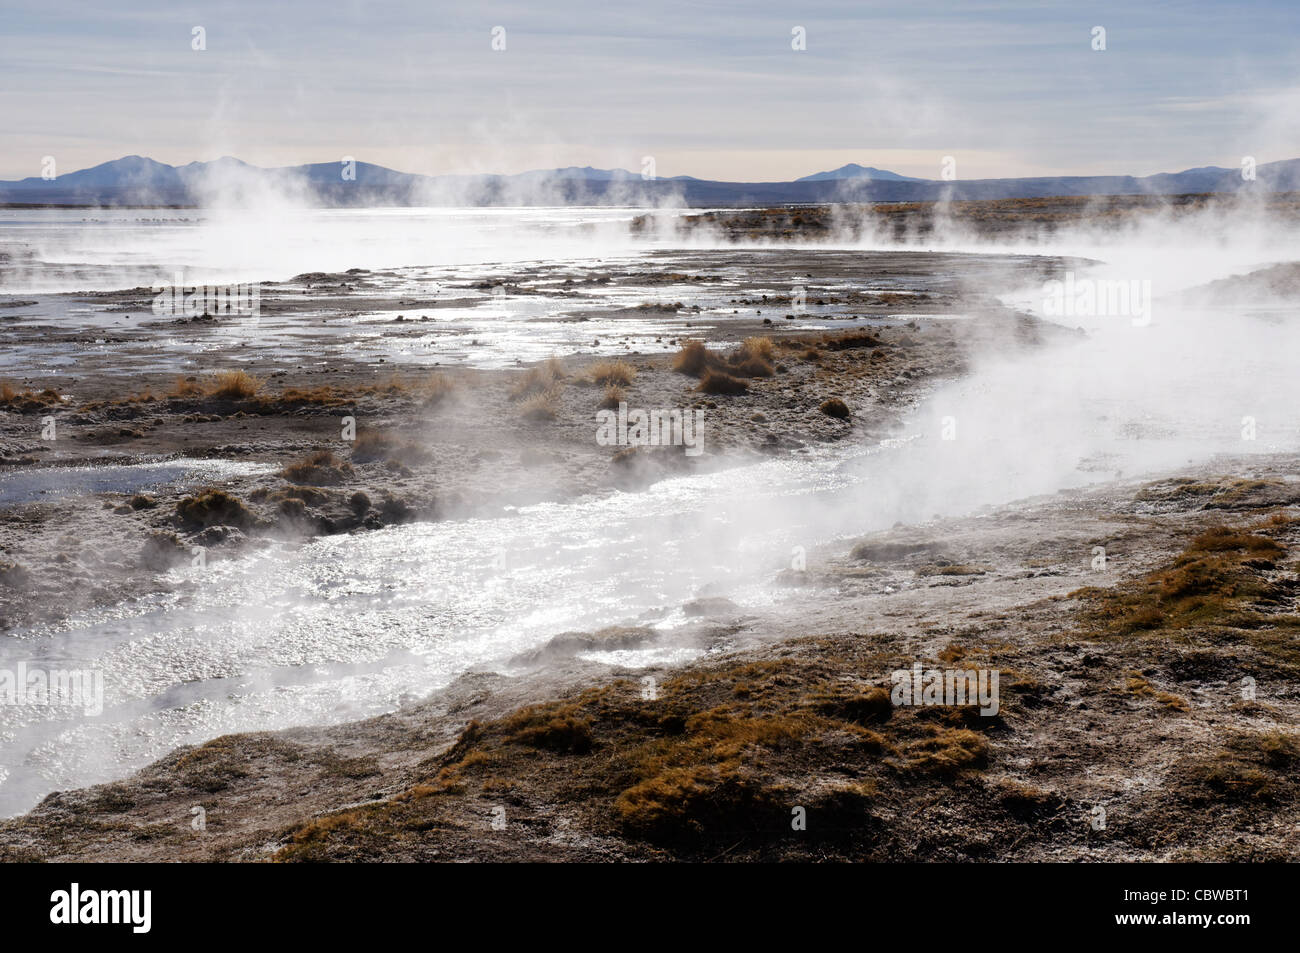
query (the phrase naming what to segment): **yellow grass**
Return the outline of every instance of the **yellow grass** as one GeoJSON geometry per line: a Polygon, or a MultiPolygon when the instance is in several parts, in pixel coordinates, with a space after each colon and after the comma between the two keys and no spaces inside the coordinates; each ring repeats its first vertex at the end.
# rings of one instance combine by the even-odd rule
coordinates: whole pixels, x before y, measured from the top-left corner
{"type": "Polygon", "coordinates": [[[594,363],[588,370],[588,378],[596,384],[626,386],[630,385],[636,374],[635,366],[624,360],[604,360],[594,363]]]}
{"type": "Polygon", "coordinates": [[[242,370],[218,372],[213,378],[207,392],[209,396],[230,399],[247,399],[256,395],[262,387],[262,381],[242,370]]]}

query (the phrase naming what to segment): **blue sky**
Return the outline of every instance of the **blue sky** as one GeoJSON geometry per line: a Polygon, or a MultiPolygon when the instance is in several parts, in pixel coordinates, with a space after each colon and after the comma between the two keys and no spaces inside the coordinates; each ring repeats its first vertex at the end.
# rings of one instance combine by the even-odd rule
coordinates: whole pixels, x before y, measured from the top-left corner
{"type": "Polygon", "coordinates": [[[176,164],[231,154],[263,166],[337,160],[346,155],[412,172],[508,172],[572,164],[640,170],[643,156],[654,156],[657,174],[752,180],[786,179],[855,161],[918,176],[937,177],[943,156],[955,156],[960,178],[1041,174],[1148,173],[1212,164],[1236,167],[1245,154],[1263,162],[1300,156],[1300,2],[1015,2],[702,2],[608,3],[260,2],[168,3],[0,0],[0,179],[40,174],[42,156],[54,155],[60,174],[133,152],[176,164]],[[206,51],[191,50],[192,27],[206,29],[206,51]],[[807,50],[790,48],[794,26],[806,28],[807,50]],[[1107,50],[1092,50],[1092,27],[1105,27],[1107,50]],[[505,27],[506,50],[491,49],[492,27],[505,27]]]}

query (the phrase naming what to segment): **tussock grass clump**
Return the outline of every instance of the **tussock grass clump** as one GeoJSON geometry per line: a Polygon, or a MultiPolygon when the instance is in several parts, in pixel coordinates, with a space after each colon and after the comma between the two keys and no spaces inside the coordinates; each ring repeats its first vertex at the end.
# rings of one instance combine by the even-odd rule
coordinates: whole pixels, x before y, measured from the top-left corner
{"type": "Polygon", "coordinates": [[[744,338],[740,349],[742,354],[771,363],[774,359],[775,345],[771,338],[756,336],[744,338]]]}
{"type": "Polygon", "coordinates": [[[265,487],[259,487],[249,494],[250,499],[257,502],[266,502],[278,504],[286,500],[295,500],[304,504],[313,506],[328,502],[331,497],[328,493],[314,487],[305,485],[293,485],[272,490],[265,487]]]}
{"type": "Polygon", "coordinates": [[[994,785],[994,790],[1002,806],[1012,815],[1023,820],[1038,820],[1055,814],[1065,803],[1061,796],[1054,792],[1009,779],[1005,779],[994,785]]]}
{"type": "Polygon", "coordinates": [[[1131,651],[1149,659],[1151,642],[1162,639],[1172,654],[1171,671],[1188,666],[1197,677],[1222,678],[1221,666],[1234,672],[1251,665],[1275,678],[1300,678],[1300,613],[1295,612],[1295,575],[1279,568],[1286,550],[1280,542],[1250,531],[1231,527],[1215,527],[1196,537],[1171,563],[1109,589],[1086,588],[1071,594],[1084,602],[1081,615],[1084,636],[1095,639],[1132,639],[1131,651]]]}
{"type": "Polygon", "coordinates": [[[741,395],[748,392],[748,386],[746,382],[723,371],[711,370],[705,372],[697,388],[700,392],[717,395],[741,395]]]}
{"type": "Polygon", "coordinates": [[[281,476],[292,483],[322,486],[338,486],[355,475],[351,464],[338,458],[330,450],[320,450],[295,463],[286,466],[281,472],[281,476]]]}
{"type": "Polygon", "coordinates": [[[523,400],[556,389],[567,377],[562,362],[557,358],[553,357],[542,363],[535,365],[522,374],[511,388],[509,394],[512,400],[523,400]]]}
{"type": "Polygon", "coordinates": [[[166,396],[181,398],[202,397],[203,389],[196,379],[177,376],[174,381],[173,386],[166,396]]]}
{"type": "Polygon", "coordinates": [[[611,384],[607,386],[601,400],[598,405],[598,409],[617,409],[621,403],[626,402],[626,396],[624,392],[620,387],[611,384]]]}
{"type": "Polygon", "coordinates": [[[782,791],[768,786],[735,762],[668,769],[631,787],[619,795],[615,805],[621,821],[629,832],[652,840],[669,841],[700,837],[714,830],[725,830],[736,834],[770,832],[783,815],[782,791]]]}
{"type": "Polygon", "coordinates": [[[630,385],[636,374],[636,369],[630,362],[622,360],[603,360],[595,363],[588,368],[587,376],[593,383],[598,384],[626,387],[630,385]]]}
{"type": "Polygon", "coordinates": [[[140,563],[144,568],[154,571],[165,571],[190,560],[190,552],[173,532],[154,532],[146,539],[139,556],[140,563]]]}
{"type": "Polygon", "coordinates": [[[332,836],[363,828],[363,811],[351,811],[313,819],[298,829],[294,834],[291,841],[293,847],[282,852],[283,856],[278,855],[276,860],[313,860],[310,848],[327,840],[332,836]]]}
{"type": "Polygon", "coordinates": [[[1244,731],[1230,735],[1220,751],[1211,756],[1199,756],[1188,760],[1175,771],[1176,776],[1191,789],[1190,793],[1193,801],[1263,802],[1268,803],[1293,794],[1293,773],[1300,764],[1300,735],[1280,730],[1244,731]]]}
{"type": "Polygon", "coordinates": [[[634,771],[642,778],[621,792],[613,805],[624,828],[638,836],[668,842],[747,830],[775,832],[785,788],[764,779],[752,759],[761,750],[796,746],[811,733],[817,721],[800,713],[760,713],[740,707],[724,706],[698,713],[684,720],[681,731],[665,743],[647,745],[633,755],[634,771]]]}
{"type": "Polygon", "coordinates": [[[260,380],[243,370],[218,372],[208,386],[207,395],[221,399],[244,400],[254,398],[260,391],[263,385],[260,380]]]}
{"type": "Polygon", "coordinates": [[[236,497],[220,489],[207,489],[194,496],[188,496],[177,503],[177,514],[183,523],[193,526],[206,527],[214,525],[225,525],[244,527],[251,525],[255,519],[253,513],[236,497]]]}
{"type": "Polygon", "coordinates": [[[907,745],[903,752],[907,759],[906,768],[912,772],[945,775],[951,775],[968,768],[982,768],[988,764],[989,743],[982,734],[965,728],[954,728],[932,724],[928,729],[928,735],[907,745]]]}
{"type": "Polygon", "coordinates": [[[709,349],[702,340],[690,340],[685,343],[673,359],[673,370],[694,377],[701,377],[707,370],[720,367],[722,363],[721,358],[709,349]]]}
{"type": "Polygon", "coordinates": [[[1190,706],[1186,700],[1180,696],[1159,690],[1138,672],[1127,672],[1123,691],[1130,695],[1152,699],[1169,709],[1180,711],[1190,711],[1190,706]]]}
{"type": "Polygon", "coordinates": [[[553,387],[541,392],[533,394],[522,402],[519,409],[520,415],[525,421],[538,422],[555,420],[558,415],[560,391],[558,387],[553,387]]]}
{"type": "Polygon", "coordinates": [[[21,412],[30,412],[42,410],[62,403],[62,398],[58,391],[48,387],[38,391],[27,390],[17,391],[9,383],[0,383],[0,406],[21,412]]]}
{"type": "Polygon", "coordinates": [[[26,567],[18,563],[6,560],[0,560],[0,585],[16,588],[24,586],[30,581],[30,572],[26,567]]]}
{"type": "Polygon", "coordinates": [[[987,567],[966,564],[937,564],[928,566],[919,567],[915,572],[920,576],[935,576],[958,577],[985,575],[992,570],[987,567]]]}
{"type": "Polygon", "coordinates": [[[819,407],[820,412],[828,416],[838,419],[848,419],[850,416],[850,411],[846,403],[841,398],[830,398],[822,403],[819,407]]]}
{"type": "Polygon", "coordinates": [[[398,372],[393,372],[382,382],[370,388],[371,392],[380,394],[395,395],[405,394],[409,392],[410,388],[406,380],[398,372]]]}
{"type": "MultiPolygon", "coordinates": [[[[646,697],[639,683],[625,678],[484,722],[471,722],[451,749],[426,759],[410,787],[380,803],[337,813],[350,819],[325,825],[311,820],[286,834],[277,860],[399,857],[463,842],[471,824],[509,791],[521,794],[518,810],[532,812],[535,804],[561,805],[590,829],[624,836],[629,850],[645,856],[708,859],[739,849],[738,856],[787,859],[867,856],[878,839],[880,821],[947,794],[953,779],[985,763],[989,748],[979,732],[921,722],[915,709],[893,709],[885,690],[842,680],[840,663],[820,654],[791,659],[736,660],[665,678],[654,697],[646,697]],[[792,805],[806,807],[809,836],[790,837],[792,805]]],[[[509,833],[487,843],[488,857],[513,849],[509,833]]],[[[898,660],[883,656],[866,663],[886,671],[898,660]]],[[[538,814],[536,837],[546,837],[546,821],[538,814]]]]}
{"type": "Polygon", "coordinates": [[[523,744],[562,753],[584,754],[592,750],[594,740],[590,721],[580,716],[576,706],[556,710],[547,706],[534,706],[523,709],[506,719],[504,726],[510,734],[510,740],[523,744]]]}
{"type": "Polygon", "coordinates": [[[318,387],[305,389],[299,388],[286,388],[279,396],[279,400],[284,403],[294,405],[320,405],[331,406],[352,402],[348,398],[329,385],[323,385],[318,387]]]}
{"type": "Polygon", "coordinates": [[[435,372],[418,385],[418,392],[424,404],[430,406],[440,403],[452,396],[458,390],[455,383],[447,374],[435,372]]]}
{"type": "Polygon", "coordinates": [[[405,440],[390,432],[379,430],[367,430],[360,435],[353,444],[351,452],[351,460],[355,463],[366,463],[380,461],[396,461],[404,464],[425,462],[431,458],[431,454],[427,448],[413,441],[405,440]]]}
{"type": "Polygon", "coordinates": [[[771,377],[775,372],[774,365],[758,356],[742,352],[726,362],[726,371],[735,376],[750,378],[761,377],[771,377]]]}
{"type": "Polygon", "coordinates": [[[1243,551],[1251,557],[1273,561],[1285,554],[1285,548],[1274,540],[1248,531],[1225,526],[1217,526],[1209,529],[1196,537],[1188,547],[1188,553],[1220,553],[1236,551],[1243,551]]]}
{"type": "Polygon", "coordinates": [[[880,688],[874,688],[863,692],[827,692],[815,697],[814,708],[820,712],[847,721],[863,725],[877,725],[888,721],[894,712],[895,708],[888,692],[880,688]]]}
{"type": "MultiPolygon", "coordinates": [[[[327,832],[313,853],[319,859],[346,859],[362,850],[397,857],[463,842],[468,826],[506,791],[521,793],[520,811],[562,804],[565,817],[580,817],[585,828],[623,836],[627,849],[641,856],[710,859],[729,852],[766,859],[864,858],[879,841],[881,822],[948,796],[955,777],[980,787],[970,773],[989,760],[991,747],[980,732],[920,717],[926,709],[893,706],[886,690],[846,675],[847,665],[880,673],[895,669],[902,660],[888,653],[861,655],[859,639],[847,656],[837,641],[813,639],[794,657],[728,659],[666,676],[649,696],[638,681],[624,678],[467,726],[453,747],[422,762],[409,788],[366,811],[362,828],[327,832]],[[790,837],[793,805],[807,808],[808,836],[790,837]]],[[[564,651],[606,643],[632,644],[630,631],[568,634],[564,651]]],[[[512,834],[502,834],[489,851],[510,851],[512,834]]],[[[546,838],[549,812],[537,815],[536,837],[546,838]]],[[[301,856],[291,844],[277,859],[301,856]]]]}
{"type": "Polygon", "coordinates": [[[1074,594],[1092,601],[1085,618],[1109,634],[1122,635],[1203,625],[1231,625],[1248,623],[1253,603],[1272,600],[1275,587],[1262,572],[1273,567],[1286,553],[1285,547],[1273,539],[1239,528],[1217,526],[1198,534],[1172,564],[1115,589],[1082,589],[1074,594]]]}
{"type": "Polygon", "coordinates": [[[773,361],[775,346],[770,338],[752,337],[745,339],[735,351],[725,357],[709,349],[702,340],[688,340],[674,358],[672,367],[675,371],[696,377],[705,378],[710,372],[723,373],[740,377],[771,377],[775,372],[773,361]]]}
{"type": "Polygon", "coordinates": [[[839,335],[826,335],[818,343],[823,350],[838,351],[878,347],[883,343],[880,339],[867,332],[852,332],[839,335]]]}
{"type": "Polygon", "coordinates": [[[741,344],[737,350],[726,359],[725,369],[734,376],[745,377],[771,377],[775,372],[773,361],[775,348],[771,339],[762,337],[747,337],[741,344]]]}

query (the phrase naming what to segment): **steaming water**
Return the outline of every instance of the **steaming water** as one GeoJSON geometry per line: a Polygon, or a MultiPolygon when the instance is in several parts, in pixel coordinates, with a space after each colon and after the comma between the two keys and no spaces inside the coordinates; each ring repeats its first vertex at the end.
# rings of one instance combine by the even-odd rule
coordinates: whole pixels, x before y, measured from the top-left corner
{"type": "Polygon", "coordinates": [[[226,732],[344,721],[388,711],[477,667],[511,671],[511,658],[566,630],[632,623],[656,626],[665,637],[648,649],[603,657],[627,665],[685,661],[702,650],[682,633],[684,601],[707,594],[729,597],[747,613],[792,612],[810,593],[771,585],[797,545],[818,559],[817,547],[901,521],[917,522],[1122,475],[1133,477],[1212,457],[1297,449],[1300,435],[1294,413],[1300,391],[1293,369],[1298,315],[1287,306],[1265,313],[1157,308],[1147,328],[1116,319],[1094,319],[1085,340],[1026,355],[994,350],[977,361],[969,377],[937,391],[913,414],[902,436],[881,445],[824,448],[718,473],[666,480],[640,493],[616,493],[521,508],[498,518],[409,525],[293,546],[278,545],[238,560],[175,572],[175,591],[91,614],[59,626],[18,632],[2,640],[0,664],[99,670],[105,681],[105,712],[96,718],[59,705],[7,707],[0,714],[0,814],[25,810],[47,792],[122,776],[172,748],[226,732]],[[1256,440],[1242,441],[1245,417],[1255,419],[1256,440]]]}
{"type": "Polygon", "coordinates": [[[646,210],[609,208],[335,209],[286,208],[269,210],[0,210],[0,262],[11,256],[1,273],[3,293],[24,294],[147,287],[157,282],[170,282],[177,271],[184,271],[187,281],[211,284],[281,280],[310,271],[338,272],[353,268],[382,269],[435,264],[456,265],[568,258],[623,255],[645,248],[646,241],[632,241],[626,223],[646,210]]]}

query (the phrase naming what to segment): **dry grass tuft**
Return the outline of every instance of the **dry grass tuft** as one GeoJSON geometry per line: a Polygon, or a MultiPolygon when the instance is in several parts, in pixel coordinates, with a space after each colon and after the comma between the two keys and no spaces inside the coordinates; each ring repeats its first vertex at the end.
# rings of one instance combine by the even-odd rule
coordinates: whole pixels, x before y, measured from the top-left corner
{"type": "Polygon", "coordinates": [[[512,741],[530,746],[563,753],[584,754],[592,749],[594,742],[590,721],[580,716],[577,706],[557,709],[543,705],[524,708],[505,720],[504,725],[512,741]]]}
{"type": "Polygon", "coordinates": [[[630,363],[623,360],[604,360],[595,363],[588,368],[587,376],[593,383],[626,387],[630,385],[636,374],[636,368],[630,363]]]}
{"type": "Polygon", "coordinates": [[[745,381],[723,371],[709,370],[704,375],[697,389],[704,393],[719,395],[741,395],[748,392],[748,386],[745,381]]]}
{"type": "Polygon", "coordinates": [[[822,413],[837,419],[849,419],[850,415],[849,409],[845,402],[839,398],[830,398],[822,403],[818,408],[822,413]]]}
{"type": "Polygon", "coordinates": [[[205,527],[215,525],[226,525],[240,527],[245,527],[254,522],[254,515],[238,498],[221,489],[207,489],[194,496],[188,496],[177,503],[177,515],[186,525],[205,527]]]}
{"type": "Polygon", "coordinates": [[[1184,763],[1175,773],[1190,786],[1192,800],[1221,804],[1225,802],[1272,802],[1292,788],[1294,771],[1300,764],[1300,735],[1279,730],[1264,731],[1242,731],[1230,735],[1222,749],[1214,755],[1195,757],[1184,763]]]}
{"type": "Polygon", "coordinates": [[[283,478],[293,483],[320,486],[336,486],[355,476],[351,464],[338,458],[330,450],[320,450],[301,460],[285,467],[280,473],[283,478]]]}
{"type": "Polygon", "coordinates": [[[704,342],[700,340],[690,340],[682,347],[674,358],[672,367],[675,371],[695,377],[701,377],[707,370],[721,366],[721,360],[714,352],[710,351],[704,342]]]}
{"type": "Polygon", "coordinates": [[[176,377],[172,387],[167,396],[172,397],[184,398],[197,397],[203,395],[203,389],[195,378],[187,378],[180,376],[176,377]]]}
{"type": "Polygon", "coordinates": [[[754,357],[769,363],[774,360],[774,343],[772,338],[753,336],[744,339],[741,345],[741,352],[747,356],[754,357]]]}
{"type": "Polygon", "coordinates": [[[457,389],[455,382],[446,374],[434,372],[416,388],[425,406],[437,405],[453,395],[457,389]]]}
{"type": "Polygon", "coordinates": [[[392,433],[379,430],[367,430],[360,435],[353,444],[351,452],[351,460],[356,463],[364,463],[391,460],[405,464],[426,462],[433,456],[428,449],[422,445],[402,438],[392,433]]]}
{"type": "Polygon", "coordinates": [[[62,403],[62,397],[55,389],[47,387],[38,392],[30,390],[17,391],[11,385],[7,383],[0,383],[0,405],[12,410],[27,412],[40,410],[62,403]]]}
{"type": "Polygon", "coordinates": [[[289,388],[283,390],[279,396],[279,400],[288,404],[309,404],[330,406],[351,403],[349,399],[329,385],[324,385],[309,389],[289,388]]]}
{"type": "Polygon", "coordinates": [[[775,371],[773,364],[775,346],[771,338],[751,337],[745,339],[735,351],[725,358],[707,347],[702,340],[689,340],[674,357],[673,367],[675,371],[697,377],[703,377],[711,371],[726,373],[741,377],[771,377],[775,371]]]}
{"type": "Polygon", "coordinates": [[[951,775],[968,768],[981,768],[987,765],[989,746],[985,736],[968,729],[933,725],[928,727],[928,736],[905,746],[904,753],[908,758],[906,765],[909,770],[919,773],[946,775],[951,775]]]}
{"type": "Polygon", "coordinates": [[[726,370],[736,376],[749,378],[774,376],[775,370],[772,364],[755,355],[741,352],[726,363],[726,370]]]}
{"type": "Polygon", "coordinates": [[[249,399],[257,395],[261,389],[262,384],[260,380],[243,370],[218,372],[212,380],[207,390],[208,396],[224,399],[239,400],[249,399]]]}
{"type": "Polygon", "coordinates": [[[617,409],[621,403],[626,402],[626,396],[624,392],[620,387],[611,384],[607,386],[598,407],[600,409],[617,409]]]}
{"type": "Polygon", "coordinates": [[[552,357],[546,361],[530,368],[521,376],[511,388],[510,397],[514,400],[525,400],[544,393],[556,390],[567,376],[562,363],[558,358],[552,357]]]}
{"type": "Polygon", "coordinates": [[[539,393],[535,393],[523,401],[520,406],[520,415],[524,420],[536,422],[555,420],[558,414],[560,393],[560,386],[554,386],[539,393]]]}

